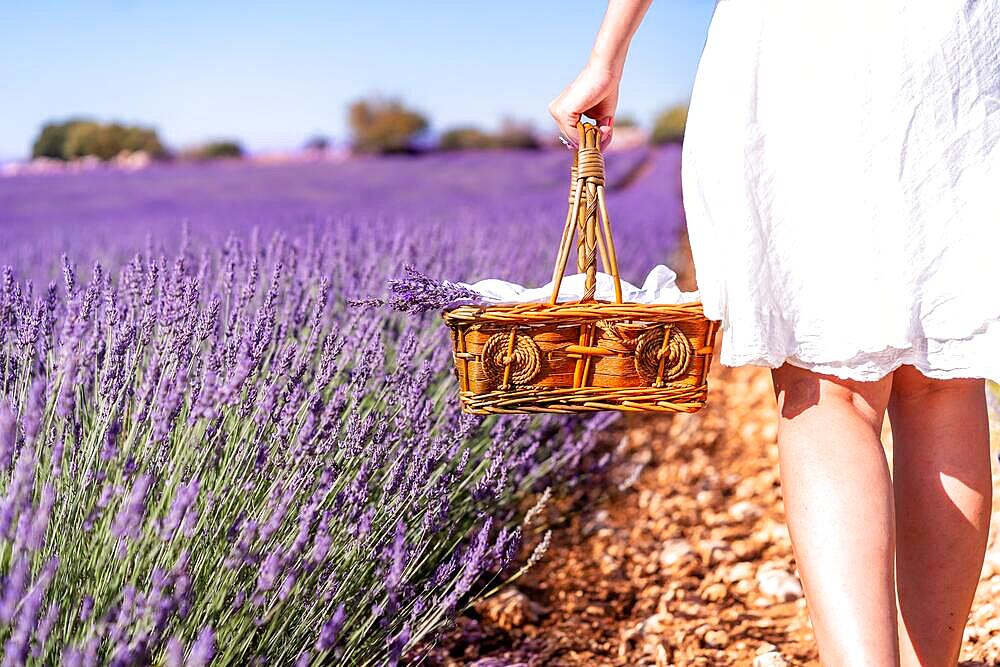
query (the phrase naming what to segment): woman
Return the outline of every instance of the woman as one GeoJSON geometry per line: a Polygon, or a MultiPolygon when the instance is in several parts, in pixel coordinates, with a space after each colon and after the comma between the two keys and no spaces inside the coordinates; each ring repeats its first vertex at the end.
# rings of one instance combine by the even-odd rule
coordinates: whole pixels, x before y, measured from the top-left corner
{"type": "MultiPolygon", "coordinates": [[[[991,483],[984,378],[1000,379],[1000,291],[991,270],[1000,247],[1000,18],[1000,0],[843,0],[823,4],[798,0],[718,0],[692,92],[682,158],[682,185],[696,276],[707,316],[722,321],[721,364],[770,366],[780,416],[778,443],[785,512],[823,664],[870,666],[955,664],[984,556],[990,519],[991,483]],[[891,479],[879,434],[887,410],[894,437],[894,474],[891,479]]],[[[558,125],[571,141],[581,113],[598,120],[605,146],[609,141],[627,47],[651,0],[611,0],[587,67],[549,106],[558,125]]]]}

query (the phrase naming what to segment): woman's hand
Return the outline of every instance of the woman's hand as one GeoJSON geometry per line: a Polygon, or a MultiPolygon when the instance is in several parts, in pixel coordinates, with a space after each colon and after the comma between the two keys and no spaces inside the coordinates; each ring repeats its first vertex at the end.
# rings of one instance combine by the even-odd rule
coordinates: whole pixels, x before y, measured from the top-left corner
{"type": "Polygon", "coordinates": [[[577,77],[549,106],[549,110],[563,134],[570,143],[577,147],[579,139],[577,124],[582,114],[598,121],[601,149],[605,148],[611,141],[614,115],[618,100],[620,82],[630,42],[652,0],[609,0],[608,5],[587,66],[577,77]]]}
{"type": "Polygon", "coordinates": [[[576,147],[578,140],[577,124],[583,114],[598,121],[601,136],[600,145],[603,150],[611,141],[613,129],[613,118],[618,100],[621,71],[610,67],[604,67],[591,64],[586,67],[562,93],[549,104],[549,111],[565,137],[576,147]]]}

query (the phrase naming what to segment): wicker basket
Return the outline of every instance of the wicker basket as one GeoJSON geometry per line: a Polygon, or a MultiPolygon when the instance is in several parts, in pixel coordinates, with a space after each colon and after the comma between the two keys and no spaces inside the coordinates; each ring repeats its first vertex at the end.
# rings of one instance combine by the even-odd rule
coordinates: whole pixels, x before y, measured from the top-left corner
{"type": "Polygon", "coordinates": [[[704,317],[700,302],[669,305],[622,303],[622,289],[605,201],[604,168],[597,127],[591,123],[579,123],[579,144],[571,172],[570,204],[553,275],[554,288],[550,302],[487,306],[459,306],[442,314],[451,331],[462,409],[475,414],[552,412],[565,413],[605,410],[693,412],[704,406],[707,394],[707,380],[718,323],[704,317]],[[577,267],[585,276],[585,289],[581,301],[557,303],[560,283],[577,236],[577,267]],[[614,277],[616,299],[615,303],[594,300],[598,254],[604,269],[614,277]]]}

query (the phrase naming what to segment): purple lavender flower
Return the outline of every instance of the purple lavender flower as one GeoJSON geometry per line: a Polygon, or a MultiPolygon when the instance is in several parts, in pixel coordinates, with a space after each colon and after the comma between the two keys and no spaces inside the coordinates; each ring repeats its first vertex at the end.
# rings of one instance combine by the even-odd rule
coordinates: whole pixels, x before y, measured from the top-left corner
{"type": "Polygon", "coordinates": [[[109,461],[114,458],[117,452],[117,439],[121,430],[121,423],[116,419],[111,421],[103,440],[103,445],[100,454],[102,461],[109,461]]]}
{"type": "MultiPolygon", "coordinates": [[[[14,630],[4,646],[4,665],[17,665],[24,664],[30,647],[29,642],[38,622],[38,615],[42,605],[44,595],[58,566],[58,561],[53,558],[47,561],[40,572],[37,580],[30,588],[20,602],[14,630]]],[[[7,611],[5,598],[3,613],[7,611]]]]}
{"type": "Polygon", "coordinates": [[[43,487],[39,506],[35,511],[32,520],[26,546],[29,550],[34,551],[39,550],[42,546],[49,523],[49,521],[55,499],[55,492],[52,484],[46,483],[43,487]]]}
{"type": "Polygon", "coordinates": [[[159,531],[161,539],[165,541],[171,540],[197,499],[200,487],[198,479],[194,479],[185,484],[181,484],[178,488],[168,514],[159,531]]]}
{"type": "Polygon", "coordinates": [[[58,415],[64,419],[68,419],[72,414],[74,408],[76,385],[77,358],[73,353],[68,353],[65,363],[62,368],[62,376],[56,402],[56,411],[58,415]]]}
{"type": "Polygon", "coordinates": [[[273,551],[265,557],[260,566],[257,582],[257,591],[262,592],[269,591],[274,585],[281,570],[282,560],[281,555],[278,551],[273,551]]]}
{"type": "Polygon", "coordinates": [[[9,624],[13,619],[18,604],[24,591],[28,576],[30,563],[26,555],[22,555],[14,561],[12,567],[4,581],[3,594],[0,598],[0,620],[9,624]]]}
{"type": "Polygon", "coordinates": [[[281,602],[287,600],[291,595],[298,580],[297,572],[294,570],[287,572],[281,583],[278,594],[278,598],[281,602]]]}
{"type": "Polygon", "coordinates": [[[190,655],[187,664],[190,667],[204,667],[210,663],[215,653],[215,639],[213,631],[210,626],[206,626],[200,631],[193,644],[190,651],[190,655]]]}
{"type": "Polygon", "coordinates": [[[389,551],[389,567],[385,579],[385,584],[389,600],[388,613],[394,614],[398,606],[400,590],[403,579],[403,574],[406,561],[406,524],[402,521],[398,521],[395,528],[394,538],[389,551]]]}
{"type": "Polygon", "coordinates": [[[337,607],[332,617],[322,626],[319,637],[316,642],[315,648],[319,652],[325,652],[331,650],[336,643],[339,634],[344,625],[346,617],[346,611],[345,606],[342,602],[337,607]]]}
{"type": "Polygon", "coordinates": [[[42,602],[43,590],[36,585],[29,592],[22,601],[18,619],[13,632],[9,639],[4,643],[4,653],[3,666],[8,667],[24,664],[29,650],[29,640],[37,622],[37,618],[42,602]]]}
{"type": "Polygon", "coordinates": [[[309,555],[309,559],[313,566],[317,566],[325,559],[330,548],[333,542],[332,536],[328,533],[329,527],[328,515],[324,515],[321,519],[312,548],[309,555]]]}
{"type": "Polygon", "coordinates": [[[8,401],[4,399],[0,399],[0,471],[6,471],[10,466],[17,446],[16,421],[16,417],[8,401]]]}
{"type": "Polygon", "coordinates": [[[147,496],[153,484],[153,477],[148,473],[139,476],[133,484],[131,491],[127,499],[122,505],[112,525],[111,532],[115,537],[137,539],[145,518],[147,496]]]}
{"type": "Polygon", "coordinates": [[[171,637],[168,641],[165,649],[164,658],[167,667],[183,667],[184,663],[184,646],[180,640],[176,637],[171,637]]]}
{"type": "Polygon", "coordinates": [[[470,590],[476,578],[481,573],[488,546],[490,533],[493,525],[492,517],[487,517],[466,552],[461,576],[455,586],[454,591],[449,595],[450,604],[454,604],[459,598],[470,590]]]}
{"type": "Polygon", "coordinates": [[[481,303],[483,298],[478,293],[453,283],[435,280],[421,273],[408,264],[404,269],[405,277],[390,279],[389,284],[390,298],[385,302],[374,300],[361,300],[353,302],[363,306],[374,307],[385,304],[394,309],[405,312],[420,312],[430,310],[439,310],[458,303],[481,303]]]}
{"type": "Polygon", "coordinates": [[[38,434],[43,418],[46,385],[44,378],[40,377],[35,379],[31,386],[26,411],[22,419],[22,422],[26,440],[33,443],[38,434]]]}
{"type": "Polygon", "coordinates": [[[75,269],[73,265],[70,261],[67,255],[64,252],[61,257],[63,275],[66,294],[71,297],[75,294],[75,269]]]}
{"type": "Polygon", "coordinates": [[[61,476],[62,472],[62,462],[65,449],[65,441],[62,439],[57,439],[53,444],[50,462],[51,468],[51,474],[53,478],[57,478],[61,476]]]}
{"type": "Polygon", "coordinates": [[[389,641],[387,662],[390,667],[395,667],[398,665],[404,650],[409,643],[410,639],[410,627],[408,623],[403,626],[401,631],[389,641]]]}
{"type": "Polygon", "coordinates": [[[34,643],[31,652],[32,657],[38,658],[42,656],[51,633],[57,622],[60,611],[59,605],[53,602],[49,604],[45,614],[35,630],[34,643]]]}
{"type": "MultiPolygon", "coordinates": [[[[0,535],[10,535],[10,529],[19,514],[27,519],[30,515],[25,511],[30,509],[30,500],[34,484],[35,468],[35,453],[32,447],[25,445],[20,451],[6,495],[0,506],[0,535]]],[[[22,531],[17,531],[22,537],[26,538],[22,531]]]]}
{"type": "Polygon", "coordinates": [[[153,429],[153,441],[159,443],[165,441],[172,429],[183,399],[184,393],[187,388],[187,374],[182,370],[178,370],[169,381],[163,384],[163,388],[157,397],[154,414],[153,429]]]}
{"type": "Polygon", "coordinates": [[[85,622],[89,620],[93,612],[94,606],[94,601],[92,596],[88,595],[83,598],[78,616],[80,622],[85,622]]]}

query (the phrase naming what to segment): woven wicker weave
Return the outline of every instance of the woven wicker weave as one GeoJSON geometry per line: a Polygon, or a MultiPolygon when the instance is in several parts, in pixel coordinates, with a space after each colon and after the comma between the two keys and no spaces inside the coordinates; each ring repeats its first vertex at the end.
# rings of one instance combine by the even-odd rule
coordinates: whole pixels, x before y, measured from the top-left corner
{"type": "Polygon", "coordinates": [[[461,306],[444,312],[445,323],[451,328],[462,410],[476,414],[553,412],[565,413],[603,410],[693,412],[704,406],[707,394],[707,380],[718,323],[704,317],[700,302],[669,305],[622,303],[622,290],[604,192],[604,165],[597,127],[591,123],[579,123],[579,144],[571,171],[570,205],[553,275],[554,288],[550,302],[488,306],[461,306]],[[585,275],[585,291],[579,302],[556,303],[561,281],[576,237],[577,270],[585,275]],[[594,300],[598,259],[615,280],[615,303],[594,300]]]}

